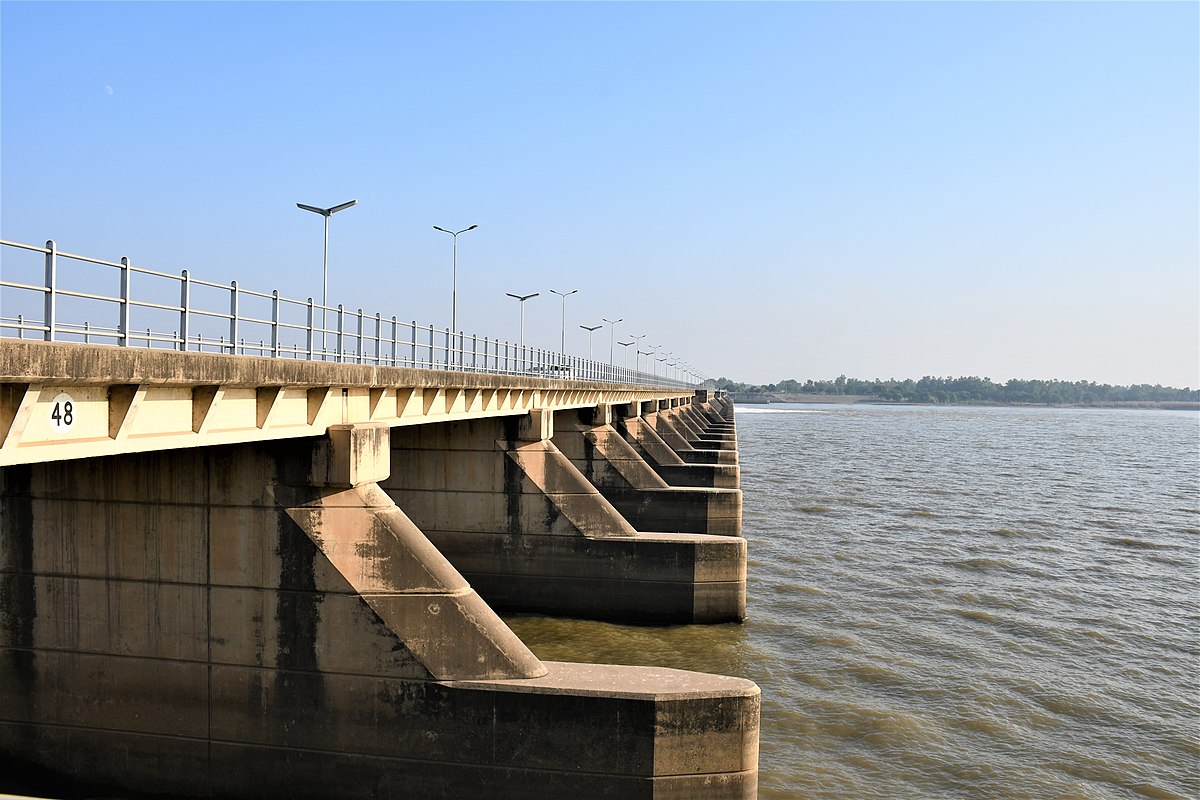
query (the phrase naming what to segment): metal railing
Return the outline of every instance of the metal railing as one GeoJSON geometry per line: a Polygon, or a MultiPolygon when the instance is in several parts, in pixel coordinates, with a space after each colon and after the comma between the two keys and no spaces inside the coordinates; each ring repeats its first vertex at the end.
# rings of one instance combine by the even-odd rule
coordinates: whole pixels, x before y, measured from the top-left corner
{"type": "Polygon", "coordinates": [[[59,251],[53,240],[44,247],[0,240],[0,337],[167,348],[177,350],[415,368],[687,388],[697,383],[532,347],[406,320],[315,303],[313,299],[299,300],[243,288],[235,281],[223,284],[193,278],[186,268],[178,274],[134,266],[128,258],[112,262],[59,251]],[[17,251],[44,256],[44,282],[12,279],[17,251]],[[105,288],[105,278],[118,283],[118,295],[105,288]],[[63,268],[74,271],[64,281],[63,268]]]}

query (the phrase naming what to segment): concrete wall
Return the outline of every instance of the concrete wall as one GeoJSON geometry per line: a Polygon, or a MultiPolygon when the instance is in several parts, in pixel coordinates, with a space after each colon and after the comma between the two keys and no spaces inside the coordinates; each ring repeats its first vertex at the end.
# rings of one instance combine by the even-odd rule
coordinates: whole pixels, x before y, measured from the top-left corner
{"type": "MultiPolygon", "coordinates": [[[[392,450],[386,426],[346,426],[323,438],[189,449],[5,467],[0,480],[0,757],[21,769],[37,768],[126,791],[276,798],[489,797],[753,797],[756,793],[758,688],[746,680],[674,671],[540,662],[509,630],[379,485],[393,464],[417,460],[414,448],[392,450]]],[[[544,464],[559,463],[542,439],[527,452],[515,443],[499,455],[522,469],[497,474],[539,492],[499,493],[504,520],[547,513],[549,495],[559,516],[587,491],[544,464]]],[[[641,544],[637,533],[586,515],[585,531],[563,521],[552,529],[587,541],[597,525],[649,583],[687,559],[694,579],[704,571],[708,543],[661,536],[641,544]]],[[[744,542],[730,537],[704,537],[721,553],[740,548],[744,588],[744,542]]]]}

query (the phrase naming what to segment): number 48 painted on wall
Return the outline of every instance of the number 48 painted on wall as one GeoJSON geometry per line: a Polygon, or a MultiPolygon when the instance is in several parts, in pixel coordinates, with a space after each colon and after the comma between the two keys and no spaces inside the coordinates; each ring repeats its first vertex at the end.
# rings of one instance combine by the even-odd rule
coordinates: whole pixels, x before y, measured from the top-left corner
{"type": "Polygon", "coordinates": [[[53,399],[50,414],[51,427],[55,432],[62,433],[70,429],[76,419],[75,403],[67,393],[61,393],[53,399]]]}

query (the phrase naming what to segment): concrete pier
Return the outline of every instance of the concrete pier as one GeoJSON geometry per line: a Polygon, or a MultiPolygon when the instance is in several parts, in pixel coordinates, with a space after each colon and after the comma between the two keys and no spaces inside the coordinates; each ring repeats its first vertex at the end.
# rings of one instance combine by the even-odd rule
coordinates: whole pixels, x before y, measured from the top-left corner
{"type": "Polygon", "coordinates": [[[737,488],[674,486],[653,470],[641,456],[613,426],[613,409],[607,405],[598,408],[558,412],[555,417],[553,442],[586,478],[637,530],[704,533],[739,536],[741,532],[741,491],[737,488]]]}
{"type": "Polygon", "coordinates": [[[736,451],[707,447],[731,431],[731,413],[718,399],[678,393],[665,401],[643,387],[612,388],[400,370],[78,346],[4,343],[0,353],[0,763],[125,792],[259,798],[398,797],[753,798],[757,792],[759,689],[744,679],[665,669],[542,662],[504,624],[492,607],[535,607],[548,612],[649,621],[734,621],[745,614],[745,541],[740,538],[740,493],[735,486],[676,488],[630,442],[619,412],[653,406],[664,427],[686,414],[692,449],[735,460],[697,468],[715,482],[736,478],[736,451]],[[51,415],[65,393],[80,427],[56,432],[51,415]],[[656,513],[657,498],[684,497],[671,514],[656,513]],[[669,528],[645,532],[629,522],[618,503],[636,520],[669,528]]]}
{"type": "Polygon", "coordinates": [[[655,414],[652,419],[636,416],[619,416],[614,423],[615,428],[653,470],[668,483],[675,486],[693,486],[723,488],[738,488],[740,484],[740,475],[736,459],[726,459],[726,463],[716,463],[717,456],[711,456],[712,463],[700,463],[705,456],[695,454],[695,448],[681,437],[673,437],[674,445],[668,444],[655,426],[659,415],[655,414]],[[684,460],[684,452],[689,452],[696,461],[684,460]]]}
{"type": "MultiPolygon", "coordinates": [[[[484,420],[396,430],[392,441],[392,475],[380,485],[495,608],[621,621],[676,623],[741,621],[745,614],[746,541],[735,535],[740,528],[740,491],[707,496],[685,491],[681,496],[698,498],[700,502],[675,504],[680,519],[665,530],[639,531],[555,444],[555,414],[545,413],[498,421],[484,420]],[[679,533],[670,531],[712,527],[718,534],[679,533]],[[724,505],[710,497],[730,498],[724,505]],[[721,513],[738,515],[732,522],[721,513]]],[[[571,428],[556,438],[583,441],[581,432],[571,428]]],[[[671,488],[663,486],[657,494],[670,497],[671,488]]]]}

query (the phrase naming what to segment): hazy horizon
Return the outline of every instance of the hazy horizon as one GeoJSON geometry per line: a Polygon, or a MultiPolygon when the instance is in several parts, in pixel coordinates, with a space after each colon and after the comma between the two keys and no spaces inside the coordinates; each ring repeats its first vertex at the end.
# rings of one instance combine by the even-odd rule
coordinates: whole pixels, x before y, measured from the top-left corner
{"type": "MultiPolygon", "coordinates": [[[[459,237],[457,319],[465,331],[517,340],[518,307],[505,293],[542,293],[525,305],[526,342],[557,350],[562,302],[549,291],[580,289],[566,304],[567,350],[586,354],[586,326],[621,318],[615,339],[640,334],[706,375],[763,384],[785,375],[963,376],[1200,387],[1200,6],[1194,3],[23,3],[0,1],[0,237],[116,259],[301,298],[322,294],[322,220],[295,207],[360,201],[330,221],[330,302],[444,326],[450,321],[451,238],[432,229],[480,227],[459,237]]],[[[608,359],[608,328],[596,331],[596,358],[608,359]]]]}
{"type": "MultiPolygon", "coordinates": [[[[988,381],[998,385],[1005,384],[1011,380],[1022,381],[1053,381],[1062,379],[1050,378],[1034,378],[1015,376],[1001,380],[978,374],[954,375],[887,376],[867,376],[838,373],[840,375],[816,377],[810,375],[782,377],[771,381],[759,382],[744,381],[728,375],[710,376],[711,380],[718,381],[723,379],[752,386],[764,386],[777,385],[790,379],[802,383],[810,380],[816,383],[834,381],[839,377],[867,382],[882,381],[880,382],[897,381],[902,382],[908,380],[918,381],[927,377],[938,379],[968,379],[975,378],[988,381]]],[[[1200,387],[1157,384],[1162,389],[1195,390],[1200,387]]],[[[1143,385],[1156,386],[1156,384],[1107,384],[1116,388],[1128,387],[1134,385],[1143,385]]],[[[1073,383],[1081,381],[1104,385],[1103,382],[1080,379],[1076,381],[1062,381],[1073,383]]]]}

